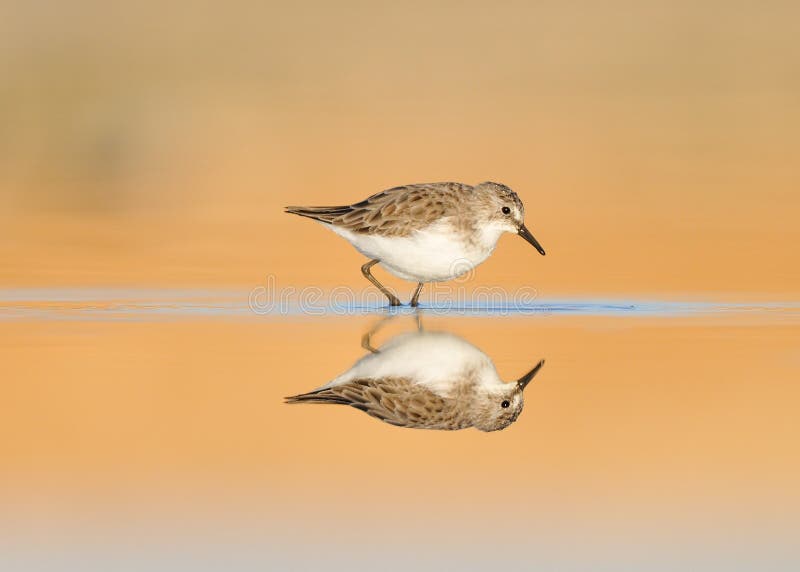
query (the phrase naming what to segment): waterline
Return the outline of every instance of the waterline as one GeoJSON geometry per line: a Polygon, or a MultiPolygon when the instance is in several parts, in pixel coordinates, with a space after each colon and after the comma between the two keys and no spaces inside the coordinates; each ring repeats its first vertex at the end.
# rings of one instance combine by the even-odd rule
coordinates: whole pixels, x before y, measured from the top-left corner
{"type": "MultiPolygon", "coordinates": [[[[282,316],[344,316],[389,313],[414,313],[414,309],[407,306],[389,308],[375,295],[345,300],[323,295],[314,298],[313,304],[290,301],[270,306],[254,305],[252,291],[195,289],[39,288],[0,289],[0,320],[55,320],[124,321],[204,318],[257,319],[282,316]]],[[[478,298],[474,299],[438,299],[431,303],[422,303],[419,310],[428,314],[476,316],[536,316],[553,315],[669,317],[728,314],[769,315],[800,319],[800,302],[732,302],[589,298],[540,298],[529,300],[495,300],[478,298]]]]}

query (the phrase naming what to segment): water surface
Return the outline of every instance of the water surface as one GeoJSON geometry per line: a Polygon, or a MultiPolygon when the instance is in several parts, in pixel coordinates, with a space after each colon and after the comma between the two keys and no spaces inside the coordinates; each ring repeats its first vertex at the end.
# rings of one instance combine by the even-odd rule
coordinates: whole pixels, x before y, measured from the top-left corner
{"type": "MultiPolygon", "coordinates": [[[[284,405],[282,398],[315,388],[341,373],[366,354],[361,337],[389,312],[379,308],[327,309],[323,316],[252,312],[245,291],[5,290],[0,308],[0,357],[3,367],[0,401],[0,458],[4,569],[210,569],[222,564],[244,569],[285,567],[347,569],[369,560],[395,570],[418,566],[515,567],[522,561],[543,569],[677,569],[794,569],[800,562],[793,531],[800,525],[800,422],[797,418],[800,323],[796,304],[570,300],[540,301],[513,314],[502,308],[422,309],[425,331],[448,332],[471,343],[493,361],[502,380],[515,380],[542,357],[547,363],[525,393],[525,410],[509,428],[493,433],[407,429],[387,425],[345,406],[284,405]]],[[[413,312],[404,308],[373,336],[376,347],[418,326],[413,312]]]]}

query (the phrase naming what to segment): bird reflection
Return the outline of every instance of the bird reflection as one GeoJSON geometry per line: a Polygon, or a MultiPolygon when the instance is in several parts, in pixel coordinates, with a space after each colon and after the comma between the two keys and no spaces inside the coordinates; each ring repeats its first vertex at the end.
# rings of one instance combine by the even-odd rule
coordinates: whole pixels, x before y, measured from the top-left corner
{"type": "Polygon", "coordinates": [[[456,430],[474,427],[482,431],[494,431],[504,429],[517,420],[523,408],[523,391],[545,363],[543,359],[531,370],[514,382],[506,383],[501,380],[491,359],[479,349],[457,336],[444,332],[425,332],[418,320],[418,331],[397,335],[378,349],[372,347],[371,338],[385,320],[363,336],[362,346],[372,352],[359,360],[347,371],[316,390],[286,398],[287,403],[308,403],[349,405],[387,423],[402,427],[445,430],[456,430]]]}

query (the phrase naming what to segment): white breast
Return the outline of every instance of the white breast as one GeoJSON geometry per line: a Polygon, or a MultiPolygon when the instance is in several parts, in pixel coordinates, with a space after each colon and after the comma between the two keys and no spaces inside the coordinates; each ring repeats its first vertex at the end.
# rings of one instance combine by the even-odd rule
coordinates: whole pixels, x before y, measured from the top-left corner
{"type": "Polygon", "coordinates": [[[462,381],[465,372],[470,372],[480,384],[489,386],[502,385],[494,365],[488,356],[474,346],[462,339],[449,333],[436,332],[400,334],[381,347],[379,353],[367,355],[356,363],[352,368],[323,387],[343,384],[355,379],[394,377],[406,378],[425,386],[441,395],[446,395],[456,382],[462,381]]]}
{"type": "Polygon", "coordinates": [[[485,260],[493,251],[503,229],[490,227],[484,229],[470,240],[458,233],[454,227],[445,220],[434,224],[407,237],[388,237],[355,233],[343,228],[332,226],[332,230],[349,241],[359,252],[372,259],[378,259],[389,272],[406,280],[421,282],[430,282],[450,280],[470,270],[485,260]]]}

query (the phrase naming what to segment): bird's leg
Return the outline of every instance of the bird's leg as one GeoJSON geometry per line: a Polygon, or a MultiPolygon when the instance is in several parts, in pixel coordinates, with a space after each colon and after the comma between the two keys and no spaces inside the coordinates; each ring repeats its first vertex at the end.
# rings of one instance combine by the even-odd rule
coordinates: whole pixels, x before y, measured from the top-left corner
{"type": "Polygon", "coordinates": [[[371,337],[374,332],[374,329],[363,334],[361,341],[361,346],[365,349],[374,354],[379,353],[379,350],[372,346],[371,341],[371,337]]]}
{"type": "Polygon", "coordinates": [[[419,282],[417,287],[412,297],[410,304],[413,307],[417,307],[419,304],[419,297],[423,288],[424,284],[425,283],[419,282]]]}
{"type": "Polygon", "coordinates": [[[377,280],[370,272],[370,268],[381,261],[377,259],[373,259],[361,267],[362,274],[385,295],[386,295],[391,306],[397,306],[401,305],[400,300],[377,280]]]}
{"type": "Polygon", "coordinates": [[[377,333],[380,328],[394,317],[393,315],[389,315],[383,317],[376,322],[368,331],[364,333],[361,339],[361,347],[373,353],[379,353],[378,349],[372,346],[371,337],[377,333]]]}
{"type": "Polygon", "coordinates": [[[415,320],[418,332],[423,332],[424,330],[420,313],[421,312],[417,311],[415,313],[415,320]]]}

